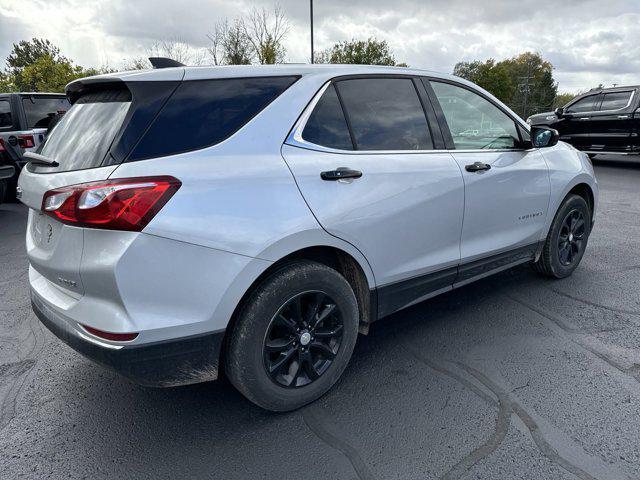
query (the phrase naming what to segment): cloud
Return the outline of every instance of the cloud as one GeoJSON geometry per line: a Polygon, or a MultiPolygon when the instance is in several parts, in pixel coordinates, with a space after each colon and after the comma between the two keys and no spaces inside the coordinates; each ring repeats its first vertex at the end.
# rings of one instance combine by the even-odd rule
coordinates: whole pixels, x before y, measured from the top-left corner
{"type": "MultiPolygon", "coordinates": [[[[457,61],[492,58],[503,59],[528,50],[537,51],[553,63],[561,91],[585,90],[600,83],[640,83],[640,53],[637,40],[640,36],[640,3],[623,0],[565,0],[561,2],[536,0],[496,0],[484,2],[469,0],[324,0],[315,2],[315,39],[318,50],[341,40],[373,36],[388,41],[397,59],[419,68],[450,72],[457,61]]],[[[197,48],[207,47],[206,35],[218,21],[247,13],[253,6],[270,8],[275,4],[270,0],[191,0],[187,2],[164,0],[0,0],[0,57],[5,58],[14,42],[35,36],[48,38],[62,49],[63,53],[84,66],[119,65],[125,58],[144,55],[146,48],[157,41],[177,37],[197,48]]],[[[290,19],[291,30],[287,40],[288,61],[305,62],[309,57],[309,20],[308,1],[281,0],[280,4],[290,19]]]]}

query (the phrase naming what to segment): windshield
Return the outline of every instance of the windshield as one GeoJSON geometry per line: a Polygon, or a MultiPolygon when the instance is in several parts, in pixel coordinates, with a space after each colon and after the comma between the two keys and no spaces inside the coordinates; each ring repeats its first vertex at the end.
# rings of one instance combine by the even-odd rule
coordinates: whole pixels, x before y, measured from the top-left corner
{"type": "Polygon", "coordinates": [[[122,125],[131,103],[131,98],[128,91],[104,91],[85,95],[79,99],[63,117],[50,133],[40,153],[57,161],[60,165],[54,168],[48,167],[37,167],[37,172],[55,172],[100,167],[113,141],[116,134],[122,125]]]}

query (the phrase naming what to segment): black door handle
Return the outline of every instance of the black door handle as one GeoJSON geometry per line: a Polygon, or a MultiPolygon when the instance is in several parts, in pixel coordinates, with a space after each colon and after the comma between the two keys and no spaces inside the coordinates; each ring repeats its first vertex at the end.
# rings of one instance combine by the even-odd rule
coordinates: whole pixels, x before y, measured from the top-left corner
{"type": "Polygon", "coordinates": [[[348,178],[359,178],[362,176],[362,172],[357,170],[353,170],[346,167],[340,167],[335,170],[321,172],[320,176],[323,180],[332,181],[348,178]]]}
{"type": "Polygon", "coordinates": [[[475,162],[475,163],[468,165],[465,166],[465,170],[469,172],[475,172],[489,170],[491,169],[491,165],[480,162],[475,162]]]}

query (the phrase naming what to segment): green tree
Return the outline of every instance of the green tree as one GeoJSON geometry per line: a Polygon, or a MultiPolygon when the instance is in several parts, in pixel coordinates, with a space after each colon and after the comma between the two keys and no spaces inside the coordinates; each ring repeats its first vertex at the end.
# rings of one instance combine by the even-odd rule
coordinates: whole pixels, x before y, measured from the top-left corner
{"type": "Polygon", "coordinates": [[[29,41],[24,40],[14,44],[11,52],[6,60],[7,68],[6,72],[0,72],[0,92],[15,91],[63,92],[66,84],[78,78],[109,72],[109,68],[94,69],[94,68],[85,69],[80,66],[74,65],[72,61],[61,54],[59,48],[47,40],[35,38],[29,41]]]}
{"type": "Polygon", "coordinates": [[[379,41],[374,38],[370,38],[366,40],[359,40],[343,41],[335,44],[330,48],[318,53],[314,59],[316,63],[349,64],[384,65],[397,65],[396,61],[387,42],[385,41],[379,41]]]}
{"type": "Polygon", "coordinates": [[[56,63],[64,63],[69,61],[60,54],[59,48],[46,39],[33,38],[29,41],[25,40],[13,44],[12,50],[6,60],[7,70],[5,74],[8,78],[16,91],[35,91],[29,82],[25,81],[24,76],[25,69],[37,62],[41,57],[46,56],[50,58],[56,63]]]}
{"type": "Polygon", "coordinates": [[[0,71],[0,92],[4,93],[5,92],[10,92],[17,91],[17,87],[15,85],[13,81],[13,76],[6,73],[0,71]]]}
{"type": "Polygon", "coordinates": [[[550,62],[544,60],[539,53],[527,52],[501,62],[508,70],[516,86],[509,104],[511,108],[524,118],[536,113],[551,110],[557,91],[557,84],[552,76],[553,67],[550,62]]]}
{"type": "Polygon", "coordinates": [[[491,93],[505,103],[509,103],[513,95],[515,88],[514,82],[508,69],[501,63],[497,63],[494,59],[490,59],[484,62],[479,61],[465,62],[461,62],[455,65],[453,74],[466,79],[478,85],[491,93]]]}
{"type": "Polygon", "coordinates": [[[523,118],[536,113],[552,109],[557,92],[557,84],[553,77],[553,68],[551,64],[543,59],[538,53],[526,52],[515,57],[497,62],[493,58],[483,62],[479,61],[465,62],[458,63],[454,68],[454,74],[471,81],[484,88],[506,104],[523,118]]]}
{"type": "Polygon", "coordinates": [[[13,44],[12,50],[6,60],[9,73],[15,75],[21,73],[23,69],[37,61],[42,56],[47,55],[56,61],[66,61],[65,57],[61,56],[59,48],[46,39],[33,38],[29,41],[25,40],[13,44]]]}
{"type": "Polygon", "coordinates": [[[560,107],[564,107],[567,103],[578,95],[576,92],[576,94],[572,93],[559,93],[561,94],[557,94],[554,100],[553,105],[553,109],[560,107]]]}
{"type": "Polygon", "coordinates": [[[94,69],[85,70],[79,66],[74,66],[69,60],[57,61],[48,54],[40,57],[33,63],[25,67],[21,73],[21,90],[28,91],[59,92],[63,92],[66,84],[78,78],[94,75],[100,72],[94,69]]]}

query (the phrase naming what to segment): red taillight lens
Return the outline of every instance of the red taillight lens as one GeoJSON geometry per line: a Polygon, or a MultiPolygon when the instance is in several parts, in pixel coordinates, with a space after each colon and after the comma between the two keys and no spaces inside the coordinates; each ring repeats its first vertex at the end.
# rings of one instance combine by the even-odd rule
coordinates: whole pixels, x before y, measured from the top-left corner
{"type": "Polygon", "coordinates": [[[35,141],[33,135],[18,135],[18,143],[21,148],[31,148],[35,147],[35,141]]]}
{"type": "Polygon", "coordinates": [[[4,142],[1,138],[0,140],[0,152],[1,152],[5,151],[4,142]]]}
{"type": "Polygon", "coordinates": [[[181,182],[173,177],[165,176],[161,177],[143,177],[109,180],[80,184],[48,191],[43,195],[42,212],[66,224],[82,227],[114,230],[141,231],[181,186],[181,182]]]}
{"type": "Polygon", "coordinates": [[[115,333],[102,331],[85,325],[81,326],[89,333],[103,339],[114,341],[130,341],[135,339],[138,335],[138,333],[115,333]]]}

